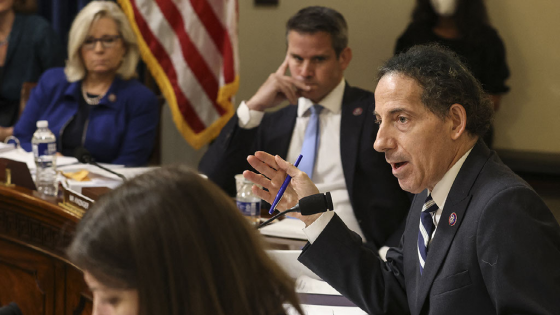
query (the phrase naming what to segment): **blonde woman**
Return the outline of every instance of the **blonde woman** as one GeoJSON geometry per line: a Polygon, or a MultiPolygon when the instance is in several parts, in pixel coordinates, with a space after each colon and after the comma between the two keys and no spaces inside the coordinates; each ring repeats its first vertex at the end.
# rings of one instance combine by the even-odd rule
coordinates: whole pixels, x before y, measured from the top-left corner
{"type": "Polygon", "coordinates": [[[129,23],[117,3],[106,1],[93,1],[80,11],[73,23],[70,32],[68,50],[68,60],[65,68],[50,69],[42,76],[37,87],[33,90],[24,113],[14,128],[14,134],[19,140],[24,150],[31,151],[31,140],[38,120],[47,120],[50,128],[57,138],[57,151],[64,155],[73,156],[76,148],[85,147],[98,162],[136,166],[145,164],[152,149],[159,117],[159,109],[155,95],[134,78],[139,55],[136,39],[129,23]]]}

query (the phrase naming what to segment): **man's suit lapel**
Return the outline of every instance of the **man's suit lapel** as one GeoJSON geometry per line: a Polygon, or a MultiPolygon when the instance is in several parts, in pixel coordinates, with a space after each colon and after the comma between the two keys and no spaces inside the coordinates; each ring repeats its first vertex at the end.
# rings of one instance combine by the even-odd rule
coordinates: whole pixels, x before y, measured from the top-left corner
{"type": "MultiPolygon", "coordinates": [[[[471,188],[487,160],[489,156],[489,150],[482,142],[478,142],[471,152],[461,168],[452,186],[446,201],[436,232],[432,241],[429,246],[429,250],[423,273],[418,284],[417,291],[416,307],[414,308],[415,314],[419,314],[424,304],[436,276],[447,255],[450,246],[456,234],[460,227],[470,202],[473,197],[470,193],[471,188]]],[[[416,211],[421,211],[421,209],[416,209],[416,211]]]]}
{"type": "Polygon", "coordinates": [[[364,125],[364,120],[368,116],[366,112],[368,109],[363,102],[360,102],[360,95],[353,93],[352,88],[346,83],[345,89],[342,102],[341,111],[340,143],[341,159],[348,192],[352,197],[353,187],[353,182],[356,163],[359,154],[357,154],[361,137],[361,133],[364,125]]]}

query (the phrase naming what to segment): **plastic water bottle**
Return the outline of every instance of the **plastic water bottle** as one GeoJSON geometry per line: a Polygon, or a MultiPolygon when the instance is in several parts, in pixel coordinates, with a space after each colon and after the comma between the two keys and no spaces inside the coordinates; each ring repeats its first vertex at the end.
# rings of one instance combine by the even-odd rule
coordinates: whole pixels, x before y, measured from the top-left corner
{"type": "Polygon", "coordinates": [[[250,181],[243,178],[243,181],[239,184],[236,197],[236,201],[238,209],[255,225],[259,224],[260,217],[261,203],[261,199],[253,194],[251,188],[254,184],[250,181]]]}
{"type": "Polygon", "coordinates": [[[33,135],[32,142],[33,151],[36,167],[36,182],[37,190],[44,195],[53,196],[57,196],[56,173],[56,140],[55,136],[48,128],[48,121],[44,120],[39,120],[36,125],[38,129],[33,135]]]}

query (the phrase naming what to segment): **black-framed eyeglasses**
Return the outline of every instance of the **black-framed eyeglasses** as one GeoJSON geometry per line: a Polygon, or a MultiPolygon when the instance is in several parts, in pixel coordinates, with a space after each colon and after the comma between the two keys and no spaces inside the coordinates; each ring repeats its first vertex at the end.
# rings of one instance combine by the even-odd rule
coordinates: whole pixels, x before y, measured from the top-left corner
{"type": "Polygon", "coordinates": [[[86,50],[91,50],[95,49],[97,42],[100,42],[103,48],[106,49],[113,48],[117,42],[121,37],[121,35],[117,35],[109,36],[111,35],[107,35],[99,38],[90,37],[86,39],[82,45],[86,50]]]}

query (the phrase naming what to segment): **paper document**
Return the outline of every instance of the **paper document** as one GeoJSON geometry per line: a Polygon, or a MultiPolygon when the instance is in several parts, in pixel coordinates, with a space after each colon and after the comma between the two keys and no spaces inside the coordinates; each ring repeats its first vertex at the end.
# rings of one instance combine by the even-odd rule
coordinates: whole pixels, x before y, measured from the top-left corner
{"type": "Polygon", "coordinates": [[[0,143],[0,153],[10,151],[15,149],[15,145],[11,143],[9,144],[1,142],[0,143]]]}
{"type": "MultiPolygon", "coordinates": [[[[306,315],[367,315],[367,313],[357,307],[344,307],[334,306],[312,305],[307,305],[302,305],[303,310],[306,315]]],[[[289,315],[294,315],[299,314],[292,307],[288,307],[286,314],[289,315]]]]}
{"type": "Polygon", "coordinates": [[[305,266],[297,260],[297,259],[301,253],[301,250],[266,250],[267,253],[271,258],[274,261],[292,278],[297,279],[302,276],[306,276],[308,278],[318,280],[322,280],[318,276],[305,266]]]}
{"type": "Polygon", "coordinates": [[[273,223],[260,229],[260,232],[264,235],[286,238],[303,240],[307,240],[307,238],[303,231],[305,224],[301,220],[288,217],[278,222],[273,223]]]}
{"type": "Polygon", "coordinates": [[[301,275],[296,280],[296,292],[301,293],[323,294],[326,295],[342,295],[326,282],[322,280],[318,280],[305,275],[301,275]]]}
{"type": "MultiPolygon", "coordinates": [[[[122,184],[122,180],[121,178],[94,165],[86,164],[77,164],[73,165],[69,165],[58,168],[58,170],[66,172],[77,172],[83,170],[89,171],[88,177],[92,180],[88,181],[78,181],[70,179],[65,179],[65,187],[66,187],[81,193],[83,187],[107,187],[114,189],[122,184]]],[[[107,168],[125,176],[125,178],[130,179],[142,174],[150,170],[158,168],[159,167],[149,167],[125,168],[124,165],[100,164],[107,168]]]]}

